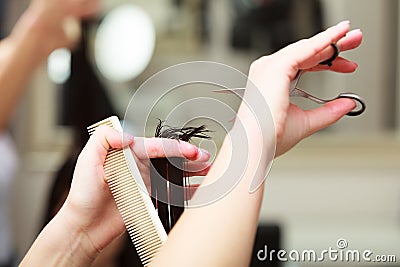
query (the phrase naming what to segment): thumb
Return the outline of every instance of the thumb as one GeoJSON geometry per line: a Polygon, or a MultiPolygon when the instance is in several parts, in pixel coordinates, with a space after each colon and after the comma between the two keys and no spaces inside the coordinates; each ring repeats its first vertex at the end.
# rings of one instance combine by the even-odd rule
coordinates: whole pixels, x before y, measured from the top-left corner
{"type": "Polygon", "coordinates": [[[308,128],[306,132],[306,137],[335,123],[349,112],[353,110],[357,106],[354,100],[346,98],[340,98],[329,102],[325,104],[321,107],[314,109],[305,111],[309,123],[308,128]]]}
{"type": "Polygon", "coordinates": [[[79,157],[80,161],[84,160],[85,164],[89,164],[92,166],[103,165],[109,149],[113,148],[118,149],[122,148],[131,144],[134,142],[134,137],[130,135],[125,133],[124,135],[116,130],[111,128],[103,125],[98,127],[88,141],[79,157]]]}

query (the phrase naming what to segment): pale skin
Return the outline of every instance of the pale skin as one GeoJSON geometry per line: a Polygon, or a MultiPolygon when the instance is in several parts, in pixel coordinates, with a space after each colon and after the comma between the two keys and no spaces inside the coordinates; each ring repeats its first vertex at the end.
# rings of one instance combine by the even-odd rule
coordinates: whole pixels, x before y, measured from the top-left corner
{"type": "Polygon", "coordinates": [[[119,214],[111,194],[108,189],[102,165],[109,148],[121,148],[125,146],[130,146],[137,159],[137,165],[145,182],[149,180],[149,158],[166,157],[186,157],[190,162],[187,171],[196,170],[192,174],[204,176],[208,171],[210,166],[208,161],[210,157],[207,151],[202,150],[191,144],[170,139],[150,138],[134,138],[128,134],[124,134],[124,142],[121,134],[107,127],[101,126],[92,136],[78,158],[77,165],[86,167],[75,169],[74,176],[69,194],[64,204],[53,220],[43,230],[19,266],[89,266],[100,252],[115,239],[123,233],[125,229],[122,219],[119,214]],[[61,232],[60,238],[51,238],[61,232]]]}
{"type": "MultiPolygon", "coordinates": [[[[187,266],[189,261],[191,266],[247,266],[249,263],[263,195],[263,185],[254,192],[249,192],[250,181],[256,177],[264,177],[265,172],[256,170],[260,165],[264,170],[268,161],[265,156],[254,160],[259,150],[268,147],[270,133],[261,128],[246,105],[241,105],[238,112],[238,118],[246,122],[245,126],[249,141],[249,166],[235,188],[223,198],[211,204],[196,208],[186,210],[169,235],[168,241],[153,261],[151,266],[187,266]]],[[[124,231],[124,227],[116,209],[104,179],[103,163],[109,147],[120,148],[131,143],[122,143],[120,134],[104,129],[95,134],[89,141],[82,153],[77,164],[71,192],[60,212],[50,223],[37,239],[20,266],[89,266],[100,250],[106,246],[124,231]],[[91,187],[82,186],[90,182],[91,187]]],[[[333,50],[329,44],[337,43],[342,52],[359,46],[363,36],[360,30],[349,31],[350,27],[349,22],[342,22],[313,37],[295,43],[272,55],[260,58],[250,66],[249,78],[258,88],[269,105],[275,122],[277,146],[276,156],[283,154],[309,135],[334,123],[355,107],[355,103],[348,99],[338,99],[316,109],[304,111],[290,103],[288,94],[290,81],[294,78],[298,70],[321,71],[329,68],[317,64],[331,57],[333,50]]],[[[221,175],[227,165],[231,147],[226,138],[212,167],[206,176],[204,183],[211,183],[221,175]]],[[[349,73],[356,70],[357,64],[339,56],[328,70],[349,73]]],[[[254,92],[247,90],[243,99],[250,99],[254,92]]],[[[229,133],[232,136],[238,135],[235,125],[229,133]]],[[[195,194],[194,198],[202,196],[195,194]]]]}
{"type": "Polygon", "coordinates": [[[28,8],[19,19],[17,23],[12,30],[11,34],[0,42],[0,95],[0,131],[6,128],[15,107],[24,91],[25,87],[34,71],[47,57],[54,49],[63,47],[72,48],[76,45],[79,35],[79,20],[97,14],[100,8],[100,0],[33,0],[30,4],[28,8]]]}

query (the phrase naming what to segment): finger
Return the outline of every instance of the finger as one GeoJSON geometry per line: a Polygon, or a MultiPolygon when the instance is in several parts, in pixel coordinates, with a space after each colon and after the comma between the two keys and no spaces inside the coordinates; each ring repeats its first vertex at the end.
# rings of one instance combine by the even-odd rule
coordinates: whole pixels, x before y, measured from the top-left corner
{"type": "Polygon", "coordinates": [[[105,125],[102,125],[97,128],[89,140],[89,142],[94,142],[100,144],[103,149],[107,150],[111,148],[119,149],[129,145],[133,143],[135,138],[131,135],[127,133],[122,134],[116,130],[109,127],[105,125]]]}
{"type": "Polygon", "coordinates": [[[85,157],[87,161],[93,164],[103,164],[105,159],[107,155],[108,150],[112,148],[118,149],[131,144],[134,142],[134,138],[131,135],[125,134],[123,139],[121,133],[105,125],[100,125],[94,132],[85,146],[81,154],[81,155],[85,157]]]}
{"type": "Polygon", "coordinates": [[[341,39],[337,42],[337,44],[341,52],[354,49],[361,45],[363,35],[360,29],[356,29],[347,33],[346,36],[341,39]]]}
{"type": "Polygon", "coordinates": [[[341,98],[329,102],[323,106],[315,109],[305,111],[308,121],[308,125],[307,129],[306,136],[308,136],[316,132],[333,124],[352,110],[356,107],[355,101],[350,99],[345,98],[341,98]]]}
{"type": "Polygon", "coordinates": [[[358,64],[357,63],[341,57],[339,57],[333,61],[331,66],[330,67],[326,65],[318,65],[312,68],[307,70],[308,71],[315,72],[317,71],[328,70],[341,73],[350,73],[354,72],[358,68],[358,64]]]}
{"type": "Polygon", "coordinates": [[[99,13],[101,9],[101,4],[99,0],[73,0],[75,1],[65,2],[63,8],[63,9],[66,14],[77,18],[82,18],[91,17],[99,13]]]}
{"type": "Polygon", "coordinates": [[[203,176],[207,175],[209,171],[212,166],[212,163],[205,162],[201,163],[195,162],[188,162],[190,163],[186,163],[184,168],[187,175],[188,176],[203,176]]]}
{"type": "Polygon", "coordinates": [[[202,148],[198,148],[195,146],[198,150],[198,151],[197,155],[192,156],[194,157],[189,157],[189,153],[187,156],[185,156],[188,160],[195,161],[200,163],[204,162],[208,162],[209,161],[211,156],[209,152],[206,150],[202,148]]]}
{"type": "Polygon", "coordinates": [[[191,160],[195,160],[201,162],[205,162],[209,160],[210,156],[208,152],[193,145],[187,142],[164,138],[136,138],[134,144],[131,148],[138,158],[143,159],[154,158],[177,157],[182,157],[191,160]]]}
{"type": "MultiPolygon", "coordinates": [[[[354,62],[339,56],[332,62],[332,66],[318,65],[306,71],[315,71],[328,70],[336,72],[345,73],[349,73],[353,72],[358,68],[358,64],[354,62]]],[[[360,29],[356,29],[347,33],[346,36],[339,40],[337,44],[341,52],[349,50],[356,48],[361,44],[362,40],[362,33],[360,29]]],[[[323,53],[327,53],[327,54],[331,53],[329,46],[323,53]]]]}
{"type": "MultiPolygon", "coordinates": [[[[339,53],[342,52],[353,49],[357,48],[361,43],[362,41],[362,33],[360,29],[356,29],[347,33],[345,37],[341,38],[336,44],[339,53]]],[[[339,57],[335,57],[329,65],[320,63],[318,66],[322,65],[323,69],[327,69],[339,72],[346,72],[346,73],[351,72],[355,70],[352,66],[354,67],[354,63],[346,66],[350,66],[350,69],[345,68],[343,71],[339,70],[335,70],[330,67],[336,62],[339,57]]],[[[329,46],[321,52],[321,56],[322,58],[326,57],[330,55],[332,56],[335,51],[333,51],[333,47],[329,46]]],[[[344,64],[340,64],[339,66],[343,65],[344,64]]]]}
{"type": "MultiPolygon", "coordinates": [[[[311,68],[315,66],[319,63],[330,58],[335,50],[331,46],[332,43],[337,43],[341,38],[345,36],[348,31],[350,27],[349,21],[344,21],[331,27],[324,31],[308,39],[301,40],[286,47],[276,53],[284,58],[292,60],[293,67],[297,70],[302,69],[307,69],[311,68]]],[[[293,75],[297,74],[295,72],[293,75]]]]}
{"type": "MultiPolygon", "coordinates": [[[[344,37],[337,41],[336,45],[339,53],[342,52],[353,49],[357,48],[361,43],[362,41],[362,33],[360,29],[349,31],[344,37]]],[[[322,51],[320,57],[323,58],[328,58],[332,57],[333,53],[335,52],[333,47],[329,46],[322,51]]]]}
{"type": "Polygon", "coordinates": [[[93,17],[98,14],[100,13],[101,9],[100,1],[96,0],[92,1],[87,1],[87,3],[80,11],[79,15],[83,18],[88,18],[93,17]]]}

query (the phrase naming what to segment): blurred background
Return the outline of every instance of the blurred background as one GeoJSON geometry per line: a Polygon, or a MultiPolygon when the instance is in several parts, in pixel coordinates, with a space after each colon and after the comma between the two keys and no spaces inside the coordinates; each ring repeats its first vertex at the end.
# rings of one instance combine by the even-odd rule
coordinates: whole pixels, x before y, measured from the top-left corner
{"type": "MultiPolygon", "coordinates": [[[[122,118],[132,96],[137,88],[152,75],[172,65],[193,60],[208,60],[224,63],[246,73],[252,61],[263,55],[271,53],[296,40],[308,37],[319,31],[344,19],[349,19],[353,29],[361,28],[365,36],[361,48],[341,54],[359,63],[359,68],[354,74],[312,73],[302,78],[301,87],[322,98],[332,98],[343,92],[351,91],[363,96],[367,104],[367,111],[361,117],[346,117],[335,125],[304,141],[287,154],[275,160],[267,181],[265,196],[260,218],[260,225],[279,226],[279,246],[288,250],[313,249],[319,251],[336,246],[336,240],[346,238],[350,249],[371,250],[374,254],[397,255],[397,263],[400,259],[400,56],[398,50],[400,42],[400,2],[396,0],[377,1],[371,0],[295,0],[126,0],[103,0],[103,11],[99,17],[85,25],[84,59],[76,52],[60,51],[37,71],[12,121],[12,134],[18,149],[19,169],[13,188],[12,215],[15,246],[19,256],[25,253],[36,236],[40,228],[50,186],[72,145],[73,133],[70,127],[78,108],[73,100],[77,93],[72,87],[76,82],[85,83],[87,67],[97,86],[78,104],[90,107],[94,103],[104,103],[122,118]],[[125,42],[123,37],[129,38],[126,49],[150,49],[140,54],[144,57],[131,67],[137,70],[132,76],[109,72],[102,62],[108,62],[105,53],[114,58],[125,57],[129,62],[129,55],[111,54],[116,51],[124,51],[118,45],[125,42]],[[132,3],[143,16],[143,21],[118,21],[111,23],[106,16],[111,10],[132,3]],[[101,29],[107,34],[107,27],[101,25],[108,20],[110,25],[138,25],[114,35],[101,35],[101,29]]],[[[1,24],[3,35],[9,31],[29,3],[24,0],[2,0],[1,24]]],[[[316,106],[304,100],[293,100],[304,108],[311,108],[316,106]]],[[[312,265],[350,265],[345,263],[322,262],[312,265]]],[[[224,134],[215,133],[214,140],[219,144],[224,134]]],[[[312,263],[291,263],[295,266],[307,266],[312,263]]],[[[182,120],[194,111],[181,113],[182,120]]],[[[232,107],[238,106],[238,102],[232,98],[232,107]]],[[[125,18],[120,13],[115,18],[125,18]]]]}

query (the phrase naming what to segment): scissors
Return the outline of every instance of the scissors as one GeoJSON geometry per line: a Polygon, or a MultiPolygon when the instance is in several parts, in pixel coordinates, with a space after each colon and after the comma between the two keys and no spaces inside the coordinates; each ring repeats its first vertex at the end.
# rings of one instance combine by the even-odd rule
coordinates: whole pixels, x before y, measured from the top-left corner
{"type": "MultiPolygon", "coordinates": [[[[352,93],[341,93],[336,97],[332,99],[325,100],[312,95],[301,89],[298,86],[299,81],[305,70],[299,70],[294,79],[291,81],[290,86],[289,95],[292,97],[303,97],[313,101],[319,104],[324,104],[331,101],[341,98],[347,98],[352,99],[359,103],[360,107],[359,109],[350,111],[345,115],[352,116],[356,116],[360,115],[365,111],[366,107],[365,101],[359,95],[352,93]]],[[[231,89],[225,89],[213,90],[213,92],[226,93],[235,93],[242,97],[244,94],[245,88],[233,88],[231,89]]],[[[331,66],[333,60],[337,57],[339,53],[339,49],[336,44],[331,44],[335,51],[334,55],[329,59],[318,64],[325,65],[331,66]]]]}
{"type": "Polygon", "coordinates": [[[365,100],[364,102],[363,98],[356,94],[352,93],[342,93],[340,94],[336,97],[332,99],[327,100],[319,98],[308,93],[301,89],[297,86],[299,81],[301,77],[304,72],[303,70],[299,70],[295,78],[291,81],[290,88],[290,96],[295,97],[303,97],[311,100],[319,104],[324,104],[331,101],[341,98],[347,98],[352,99],[359,103],[360,104],[360,108],[356,110],[352,110],[345,115],[352,116],[356,116],[360,115],[365,111],[366,107],[365,100]]]}
{"type": "MultiPolygon", "coordinates": [[[[360,115],[365,111],[366,107],[365,101],[359,95],[352,93],[341,93],[336,97],[332,99],[327,99],[329,100],[319,98],[310,94],[303,90],[298,87],[299,80],[304,72],[304,70],[300,70],[290,84],[290,88],[289,95],[292,97],[301,97],[306,98],[318,104],[324,104],[331,101],[341,98],[347,98],[352,99],[356,101],[360,104],[360,108],[349,112],[345,115],[352,116],[356,116],[360,115]]],[[[235,93],[242,97],[243,97],[246,88],[233,88],[231,89],[223,89],[213,90],[213,92],[222,93],[235,93]]]]}

